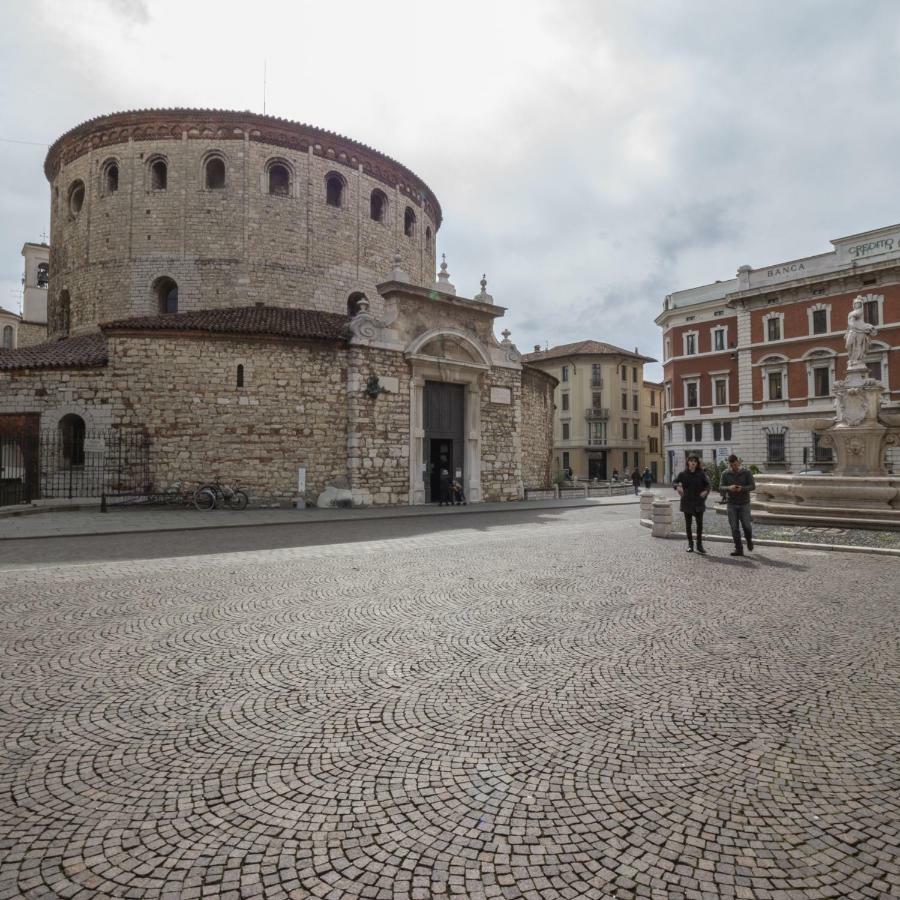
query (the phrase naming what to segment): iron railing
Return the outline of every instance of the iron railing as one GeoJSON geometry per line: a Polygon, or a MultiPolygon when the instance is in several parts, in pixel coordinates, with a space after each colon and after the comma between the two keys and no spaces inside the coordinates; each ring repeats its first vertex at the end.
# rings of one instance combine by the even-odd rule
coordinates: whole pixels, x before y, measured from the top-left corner
{"type": "Polygon", "coordinates": [[[150,493],[150,439],[144,431],[113,429],[98,431],[74,429],[34,432],[5,430],[0,436],[0,505],[31,502],[37,499],[99,497],[105,494],[150,493]]]}

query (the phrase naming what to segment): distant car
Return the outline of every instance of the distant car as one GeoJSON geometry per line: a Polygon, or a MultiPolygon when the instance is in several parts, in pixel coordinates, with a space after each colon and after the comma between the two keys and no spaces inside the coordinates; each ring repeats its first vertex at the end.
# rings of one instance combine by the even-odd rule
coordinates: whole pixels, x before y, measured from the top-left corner
{"type": "Polygon", "coordinates": [[[816,469],[803,469],[796,474],[801,475],[822,475],[826,474],[824,471],[816,469]]]}

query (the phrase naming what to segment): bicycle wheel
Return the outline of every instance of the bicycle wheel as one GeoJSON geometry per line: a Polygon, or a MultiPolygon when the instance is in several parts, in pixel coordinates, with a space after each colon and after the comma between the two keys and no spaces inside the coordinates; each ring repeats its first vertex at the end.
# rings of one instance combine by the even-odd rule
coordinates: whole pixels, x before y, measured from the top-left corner
{"type": "Polygon", "coordinates": [[[194,496],[193,502],[196,509],[202,511],[208,511],[214,509],[216,505],[216,498],[214,492],[208,489],[203,489],[196,492],[194,496]]]}
{"type": "Polygon", "coordinates": [[[248,496],[242,491],[238,490],[235,491],[229,496],[228,501],[229,508],[233,510],[244,510],[248,504],[248,496]]]}

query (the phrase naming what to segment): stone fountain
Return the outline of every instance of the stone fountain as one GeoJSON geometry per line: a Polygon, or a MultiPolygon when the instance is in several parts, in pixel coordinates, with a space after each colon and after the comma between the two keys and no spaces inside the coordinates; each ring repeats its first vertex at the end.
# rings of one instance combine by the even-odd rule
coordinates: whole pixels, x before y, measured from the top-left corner
{"type": "Polygon", "coordinates": [[[787,475],[761,474],[756,479],[757,488],[754,500],[754,517],[759,521],[775,521],[796,524],[900,528],[900,475],[889,475],[884,465],[885,447],[900,443],[900,417],[881,410],[883,388],[881,383],[869,377],[865,357],[877,329],[863,320],[863,298],[857,297],[850,312],[845,340],[848,354],[848,365],[845,379],[834,383],[835,416],[803,419],[795,423],[797,427],[810,429],[820,434],[819,446],[832,447],[835,459],[833,475],[787,475]]]}

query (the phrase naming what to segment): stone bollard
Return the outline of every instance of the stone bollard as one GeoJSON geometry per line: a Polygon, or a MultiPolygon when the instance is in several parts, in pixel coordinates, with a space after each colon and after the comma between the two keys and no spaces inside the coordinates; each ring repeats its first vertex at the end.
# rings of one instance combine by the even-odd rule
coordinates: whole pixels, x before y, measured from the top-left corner
{"type": "Polygon", "coordinates": [[[652,507],[655,497],[653,493],[649,491],[644,491],[640,496],[640,516],[641,524],[645,524],[649,527],[652,523],[652,507]]]}
{"type": "Polygon", "coordinates": [[[667,500],[661,499],[654,499],[652,506],[652,536],[657,537],[669,537],[673,529],[673,519],[671,503],[667,500]]]}

